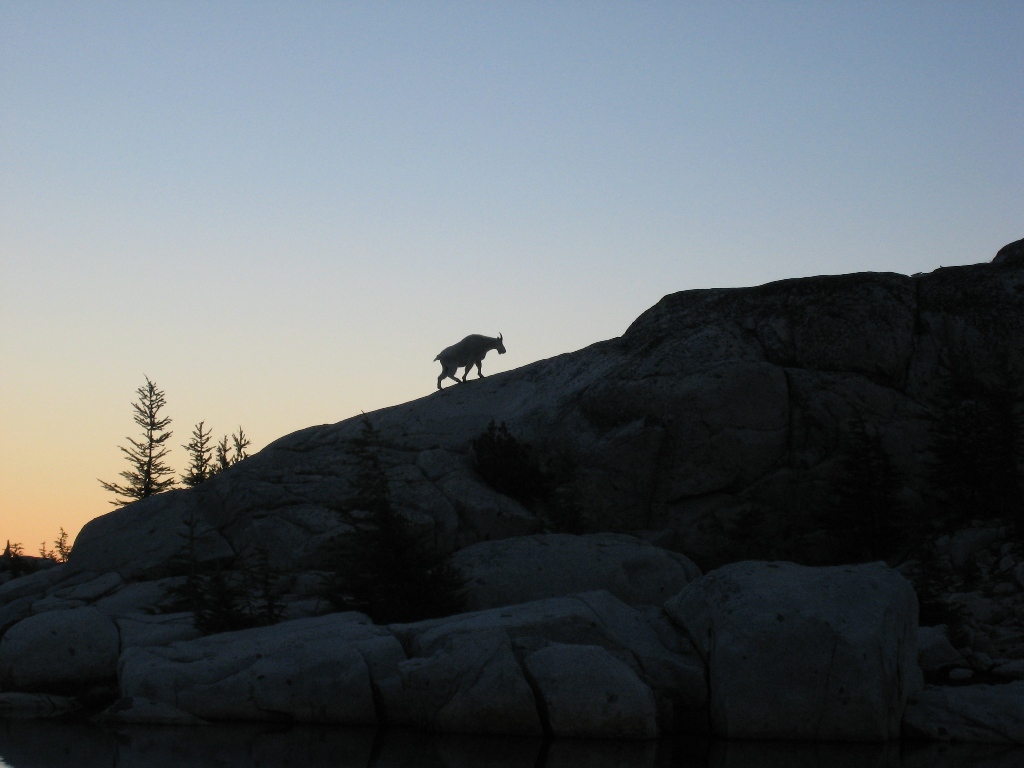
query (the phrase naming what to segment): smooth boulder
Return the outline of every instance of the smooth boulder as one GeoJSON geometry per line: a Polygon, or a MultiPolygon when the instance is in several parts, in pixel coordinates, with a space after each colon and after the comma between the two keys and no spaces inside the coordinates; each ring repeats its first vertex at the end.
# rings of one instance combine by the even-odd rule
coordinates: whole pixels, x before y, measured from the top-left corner
{"type": "Polygon", "coordinates": [[[90,685],[112,681],[116,676],[119,647],[119,633],[113,621],[91,606],[65,610],[51,611],[27,617],[10,628],[0,640],[0,686],[6,690],[57,692],[78,690],[90,685]]]}
{"type": "Polygon", "coordinates": [[[717,735],[734,738],[882,741],[898,737],[907,697],[922,686],[916,655],[917,599],[912,587],[901,575],[880,563],[855,566],[812,568],[784,562],[749,561],[726,566],[711,572],[691,584],[665,605],[670,615],[687,632],[708,666],[711,726],[717,735]]]}

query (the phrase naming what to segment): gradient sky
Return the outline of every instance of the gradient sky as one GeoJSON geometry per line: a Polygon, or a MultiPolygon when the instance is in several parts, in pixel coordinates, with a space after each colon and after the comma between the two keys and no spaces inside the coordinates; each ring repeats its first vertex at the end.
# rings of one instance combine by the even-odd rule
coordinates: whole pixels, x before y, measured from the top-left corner
{"type": "Polygon", "coordinates": [[[59,2],[4,0],[0,8],[0,540],[21,541],[29,552],[112,508],[97,479],[114,480],[127,465],[117,448],[137,433],[129,406],[147,375],[165,391],[174,432],[170,464],[182,472],[189,431],[201,418],[218,436],[243,426],[258,448],[292,431],[431,394],[440,368],[433,356],[468,333],[504,334],[509,354],[487,356],[484,372],[493,374],[617,335],[664,294],[691,288],[753,285],[788,277],[870,270],[909,273],[989,260],[1002,244],[1024,237],[1024,4],[1018,2],[323,2],[59,2]]]}

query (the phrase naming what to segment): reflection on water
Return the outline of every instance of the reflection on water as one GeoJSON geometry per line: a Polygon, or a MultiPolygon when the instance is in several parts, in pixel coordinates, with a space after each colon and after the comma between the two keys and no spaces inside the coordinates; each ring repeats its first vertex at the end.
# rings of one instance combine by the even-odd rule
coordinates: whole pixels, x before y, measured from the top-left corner
{"type": "Polygon", "coordinates": [[[223,725],[195,728],[129,727],[107,730],[84,723],[23,720],[0,721],[0,757],[11,768],[251,768],[510,768],[840,768],[1019,768],[1024,765],[1024,748],[998,745],[953,745],[914,743],[875,745],[716,741],[693,738],[647,742],[523,739],[429,735],[411,731],[312,727],[278,729],[255,725],[223,725]]]}

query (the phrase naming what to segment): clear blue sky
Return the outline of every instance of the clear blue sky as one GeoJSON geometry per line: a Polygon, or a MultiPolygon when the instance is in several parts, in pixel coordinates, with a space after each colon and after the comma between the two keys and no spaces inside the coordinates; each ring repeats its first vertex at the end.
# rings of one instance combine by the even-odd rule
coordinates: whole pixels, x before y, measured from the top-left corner
{"type": "Polygon", "coordinates": [[[1020,2],[273,2],[57,2],[5,0],[0,7],[0,532],[34,550],[62,526],[71,532],[110,507],[96,477],[112,481],[125,466],[117,447],[136,431],[129,404],[146,374],[165,390],[175,432],[171,464],[182,471],[188,431],[200,418],[222,435],[242,424],[259,447],[287,432],[430,394],[439,370],[433,355],[468,333],[504,334],[509,354],[485,360],[485,373],[498,372],[621,334],[631,320],[666,293],[689,288],[752,285],[787,277],[872,270],[909,273],[990,259],[999,246],[1024,236],[1024,8],[1020,2]]]}

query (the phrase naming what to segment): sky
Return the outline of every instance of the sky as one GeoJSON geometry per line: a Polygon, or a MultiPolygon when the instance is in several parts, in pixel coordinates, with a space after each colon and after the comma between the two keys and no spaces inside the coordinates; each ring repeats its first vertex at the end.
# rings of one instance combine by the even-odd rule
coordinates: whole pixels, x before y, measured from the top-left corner
{"type": "Polygon", "coordinates": [[[695,2],[251,2],[3,0],[0,4],[0,538],[22,543],[28,553],[114,508],[98,480],[116,481],[128,465],[118,448],[139,435],[130,406],[147,376],[165,392],[172,431],[170,465],[184,473],[189,432],[202,419],[218,438],[242,426],[257,449],[292,431],[431,395],[440,369],[433,356],[468,333],[503,334],[508,354],[485,358],[485,374],[498,373],[616,336],[665,294],[693,288],[750,286],[785,278],[864,271],[917,272],[990,260],[1000,246],[1024,236],[1024,4],[1017,2],[695,2]]]}

